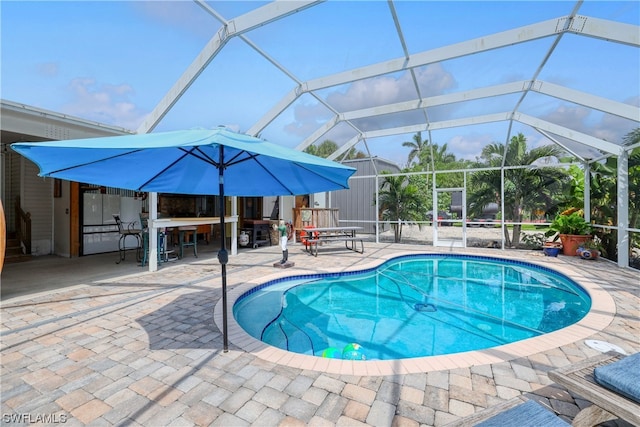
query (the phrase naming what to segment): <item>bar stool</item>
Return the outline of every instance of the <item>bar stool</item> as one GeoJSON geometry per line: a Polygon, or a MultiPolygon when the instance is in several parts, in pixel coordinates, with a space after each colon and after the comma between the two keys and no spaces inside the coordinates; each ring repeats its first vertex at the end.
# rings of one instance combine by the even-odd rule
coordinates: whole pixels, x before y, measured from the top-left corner
{"type": "MultiPolygon", "coordinates": [[[[168,254],[172,252],[166,250],[166,235],[163,231],[159,230],[157,232],[157,259],[159,264],[168,261],[168,254]]],[[[149,233],[148,229],[143,232],[143,246],[142,253],[141,266],[144,267],[149,259],[149,233]]]]}
{"type": "Polygon", "coordinates": [[[184,248],[189,246],[193,247],[194,255],[197,259],[197,226],[184,226],[178,228],[179,232],[179,257],[183,259],[184,252],[184,248]]]}
{"type": "Polygon", "coordinates": [[[115,263],[117,264],[125,260],[126,250],[126,237],[133,236],[136,240],[136,257],[137,261],[140,261],[140,251],[142,247],[142,229],[138,229],[134,228],[136,222],[130,222],[126,223],[122,222],[119,214],[113,214],[113,217],[117,225],[120,236],[118,242],[119,260],[115,263]]]}

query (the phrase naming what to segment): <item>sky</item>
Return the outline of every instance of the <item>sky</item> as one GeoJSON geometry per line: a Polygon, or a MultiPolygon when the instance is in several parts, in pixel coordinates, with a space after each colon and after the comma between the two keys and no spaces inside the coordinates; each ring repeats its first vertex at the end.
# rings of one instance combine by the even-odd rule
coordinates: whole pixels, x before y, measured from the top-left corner
{"type": "MultiPolygon", "coordinates": [[[[220,28],[221,22],[194,1],[0,1],[1,35],[0,98],[135,131],[220,28]]],[[[245,133],[300,83],[405,55],[386,1],[331,1],[305,9],[245,34],[246,39],[232,38],[153,131],[224,125],[245,133]],[[268,61],[256,48],[268,54],[268,61]]],[[[318,91],[315,97],[305,93],[259,133],[262,138],[294,148],[334,115],[318,98],[340,112],[415,99],[417,85],[423,98],[533,78],[543,61],[544,65],[537,79],[634,106],[640,106],[640,56],[638,48],[567,33],[545,63],[545,56],[555,39],[547,38],[416,68],[415,77],[406,72],[388,74],[318,91]]],[[[394,3],[407,50],[412,54],[443,48],[461,42],[568,15],[577,3],[566,1],[470,1],[398,1],[394,3]]],[[[529,93],[521,103],[519,111],[616,143],[639,124],[549,96],[529,93]]],[[[488,143],[505,143],[510,125],[506,122],[442,129],[422,136],[448,148],[460,158],[474,159],[488,143]]],[[[511,110],[519,101],[520,93],[427,109],[431,122],[511,110]]],[[[577,14],[639,26],[640,22],[640,1],[584,1],[577,14]]],[[[355,147],[405,166],[408,150],[400,144],[412,140],[412,133],[362,141],[355,147]]],[[[423,121],[425,115],[415,113],[359,119],[355,123],[360,129],[371,130],[423,121]]],[[[226,21],[262,6],[265,2],[211,1],[207,4],[226,21]]],[[[515,123],[509,134],[524,133],[532,147],[550,142],[546,137],[528,126],[515,123]]],[[[340,145],[358,133],[343,123],[319,140],[332,139],[340,145]]]]}

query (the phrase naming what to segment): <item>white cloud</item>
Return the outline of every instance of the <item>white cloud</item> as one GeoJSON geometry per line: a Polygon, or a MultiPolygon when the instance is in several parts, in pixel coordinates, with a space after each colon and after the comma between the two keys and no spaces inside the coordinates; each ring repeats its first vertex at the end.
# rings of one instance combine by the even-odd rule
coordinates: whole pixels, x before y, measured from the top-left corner
{"type": "Polygon", "coordinates": [[[304,138],[312,133],[325,123],[330,118],[332,113],[323,105],[317,102],[313,103],[309,103],[301,102],[294,106],[293,111],[294,121],[289,123],[284,126],[284,131],[295,136],[304,138]]]}
{"type": "MultiPolygon", "coordinates": [[[[603,114],[581,106],[572,106],[562,105],[548,114],[541,117],[542,119],[565,127],[569,129],[574,130],[608,141],[615,143],[620,143],[625,135],[638,125],[631,121],[609,114],[603,114]]],[[[637,98],[629,100],[632,105],[638,102],[637,98]]]]}
{"type": "MultiPolygon", "coordinates": [[[[351,111],[416,99],[418,95],[410,72],[404,72],[399,77],[385,76],[358,81],[331,91],[326,97],[326,102],[339,112],[351,111]]],[[[297,136],[305,137],[316,130],[331,117],[331,112],[319,102],[310,102],[297,104],[294,109],[294,121],[286,125],[284,130],[297,136]]],[[[438,64],[415,69],[416,79],[424,97],[442,94],[456,86],[453,76],[438,64]]],[[[378,116],[357,120],[361,129],[379,129],[396,126],[397,117],[378,116]]]]}
{"type": "Polygon", "coordinates": [[[115,85],[109,84],[101,84],[90,78],[74,78],[67,87],[72,100],[61,108],[66,113],[102,123],[134,130],[140,125],[146,113],[139,110],[134,103],[130,101],[130,96],[134,94],[133,88],[126,84],[115,85]]]}
{"type": "Polygon", "coordinates": [[[552,123],[566,127],[570,129],[579,130],[585,127],[585,121],[588,117],[591,111],[590,109],[579,106],[560,105],[558,108],[545,115],[541,116],[541,119],[548,121],[552,123]]]}
{"type": "MultiPolygon", "coordinates": [[[[327,96],[327,102],[332,105],[339,111],[348,111],[416,99],[419,98],[410,72],[404,72],[398,78],[387,76],[353,82],[344,93],[336,91],[327,96]]],[[[415,69],[416,79],[422,92],[421,96],[432,96],[442,94],[456,86],[453,76],[442,68],[440,64],[436,64],[425,67],[415,69]]]]}
{"type": "Polygon", "coordinates": [[[492,134],[486,134],[471,133],[464,135],[457,135],[453,137],[446,142],[448,151],[455,154],[457,159],[474,160],[479,157],[484,147],[491,143],[497,142],[492,134]]]}

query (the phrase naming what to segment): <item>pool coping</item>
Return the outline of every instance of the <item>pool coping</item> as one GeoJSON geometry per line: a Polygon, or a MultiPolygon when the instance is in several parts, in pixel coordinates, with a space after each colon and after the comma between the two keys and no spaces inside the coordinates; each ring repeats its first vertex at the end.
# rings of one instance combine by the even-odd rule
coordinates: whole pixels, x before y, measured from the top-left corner
{"type": "MultiPolygon", "coordinates": [[[[591,309],[580,321],[565,328],[536,337],[487,349],[442,355],[390,360],[372,360],[360,361],[326,358],[295,353],[271,346],[251,336],[238,324],[233,315],[232,308],[237,300],[250,289],[265,283],[294,275],[287,270],[247,281],[227,292],[228,307],[227,328],[229,341],[241,349],[266,361],[295,368],[311,370],[343,375],[356,375],[379,376],[416,373],[463,368],[479,365],[503,362],[543,352],[587,338],[603,330],[612,322],[616,312],[616,306],[612,296],[590,279],[582,274],[567,268],[565,261],[558,258],[547,258],[544,263],[531,259],[504,253],[499,256],[485,256],[461,250],[455,254],[486,258],[496,258],[524,262],[561,273],[578,283],[588,293],[592,302],[591,309]]],[[[390,259],[408,255],[415,256],[416,252],[404,252],[400,251],[382,255],[369,263],[350,269],[328,269],[322,273],[358,271],[376,267],[390,259]]],[[[214,320],[219,329],[223,330],[222,298],[214,307],[214,320]]],[[[430,255],[439,254],[425,249],[422,253],[430,255]]]]}

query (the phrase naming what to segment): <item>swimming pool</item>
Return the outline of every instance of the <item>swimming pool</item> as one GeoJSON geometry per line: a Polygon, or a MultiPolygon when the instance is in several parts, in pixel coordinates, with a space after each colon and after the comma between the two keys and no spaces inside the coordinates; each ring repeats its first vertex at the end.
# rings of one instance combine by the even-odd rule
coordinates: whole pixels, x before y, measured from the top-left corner
{"type": "Polygon", "coordinates": [[[390,360],[448,354],[494,347],[552,332],[577,322],[584,317],[591,307],[591,301],[586,291],[575,282],[551,269],[523,262],[486,257],[431,254],[395,257],[374,268],[354,272],[295,276],[271,281],[255,287],[241,295],[236,301],[233,310],[236,321],[251,336],[273,346],[300,354],[338,358],[377,360],[390,360]]]}

